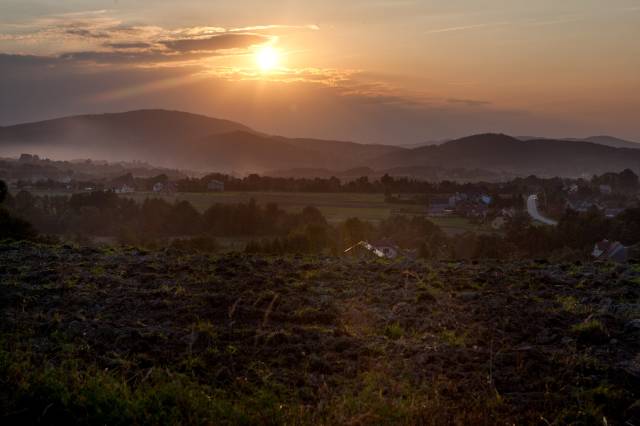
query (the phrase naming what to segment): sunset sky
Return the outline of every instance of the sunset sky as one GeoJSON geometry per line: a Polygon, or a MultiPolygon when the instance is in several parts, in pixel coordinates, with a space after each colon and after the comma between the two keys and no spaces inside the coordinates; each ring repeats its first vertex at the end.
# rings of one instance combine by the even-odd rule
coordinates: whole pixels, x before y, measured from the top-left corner
{"type": "Polygon", "coordinates": [[[261,131],[288,136],[303,136],[395,144],[408,144],[490,131],[521,135],[573,137],[607,134],[640,141],[640,0],[485,0],[326,0],[322,1],[88,0],[1,0],[0,9],[0,125],[85,113],[109,112],[145,108],[176,109],[239,121],[261,131]]]}

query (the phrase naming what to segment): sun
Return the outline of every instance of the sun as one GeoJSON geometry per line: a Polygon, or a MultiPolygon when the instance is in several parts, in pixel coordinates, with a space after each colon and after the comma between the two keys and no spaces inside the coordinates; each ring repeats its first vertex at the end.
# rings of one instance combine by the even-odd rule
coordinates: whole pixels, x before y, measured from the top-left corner
{"type": "Polygon", "coordinates": [[[271,46],[266,46],[259,50],[256,54],[256,61],[258,65],[263,72],[267,72],[273,70],[278,66],[279,60],[279,52],[271,46]]]}

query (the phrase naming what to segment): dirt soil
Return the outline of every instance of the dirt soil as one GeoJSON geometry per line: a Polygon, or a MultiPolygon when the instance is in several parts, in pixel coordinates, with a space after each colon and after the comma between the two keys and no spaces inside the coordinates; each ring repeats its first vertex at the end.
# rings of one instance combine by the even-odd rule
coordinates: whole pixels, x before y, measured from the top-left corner
{"type": "MultiPolygon", "coordinates": [[[[581,263],[551,264],[542,261],[481,263],[396,261],[319,257],[263,257],[240,254],[204,255],[168,250],[149,252],[132,249],[100,249],[15,243],[0,246],[0,304],[2,343],[5,351],[0,394],[0,413],[8,422],[64,419],[66,409],[46,393],[36,394],[23,372],[17,375],[12,355],[28,353],[34,368],[65,368],[71,359],[78,371],[99,371],[122,379],[133,392],[158,370],[187,377],[211,396],[220,391],[239,399],[267,390],[281,413],[252,419],[258,423],[363,424],[640,424],[640,266],[581,263]]],[[[183,423],[217,424],[224,420],[190,418],[183,423]]]]}

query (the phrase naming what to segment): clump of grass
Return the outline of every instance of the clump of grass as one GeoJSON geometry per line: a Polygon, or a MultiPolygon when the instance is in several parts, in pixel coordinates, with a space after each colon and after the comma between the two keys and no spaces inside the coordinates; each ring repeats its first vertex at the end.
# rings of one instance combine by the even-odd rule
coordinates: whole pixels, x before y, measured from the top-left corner
{"type": "Polygon", "coordinates": [[[405,331],[403,327],[397,322],[394,323],[390,324],[389,324],[385,327],[384,331],[384,335],[393,340],[395,340],[399,339],[404,336],[406,332],[405,331]]]}
{"type": "Polygon", "coordinates": [[[561,414],[557,420],[562,424],[609,424],[607,418],[612,418],[619,412],[624,411],[628,403],[627,396],[624,391],[611,385],[605,383],[593,388],[580,388],[574,391],[574,397],[579,407],[579,410],[566,410],[561,414]]]}
{"type": "Polygon", "coordinates": [[[571,331],[577,336],[578,340],[584,343],[592,343],[597,344],[606,342],[608,338],[608,333],[603,323],[596,319],[587,319],[587,320],[572,326],[571,331]]]}
{"type": "Polygon", "coordinates": [[[571,296],[557,296],[555,300],[557,303],[561,305],[563,310],[570,313],[575,314],[585,314],[589,312],[589,308],[583,304],[580,303],[575,297],[571,296]]]}
{"type": "Polygon", "coordinates": [[[442,342],[449,346],[458,347],[462,347],[466,346],[467,337],[466,333],[462,334],[458,334],[453,330],[444,330],[439,333],[439,337],[442,342]]]}
{"type": "Polygon", "coordinates": [[[5,415],[6,424],[105,424],[114,425],[147,424],[283,424],[286,418],[292,418],[290,407],[282,404],[282,397],[268,387],[253,388],[249,387],[242,392],[233,394],[212,388],[186,375],[162,369],[150,369],[148,373],[132,380],[113,372],[82,365],[79,361],[70,360],[59,366],[47,364],[38,365],[28,352],[12,353],[2,350],[0,354],[0,374],[7,379],[0,392],[3,396],[0,408],[5,415]]]}

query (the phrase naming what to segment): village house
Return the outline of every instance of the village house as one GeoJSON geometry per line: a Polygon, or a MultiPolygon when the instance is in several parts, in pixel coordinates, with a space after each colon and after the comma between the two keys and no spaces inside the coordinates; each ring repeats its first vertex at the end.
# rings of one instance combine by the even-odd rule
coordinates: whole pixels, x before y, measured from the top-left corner
{"type": "Polygon", "coordinates": [[[621,208],[605,208],[604,211],[605,217],[610,218],[614,218],[621,214],[625,209],[621,208]]]}
{"type": "Polygon", "coordinates": [[[156,182],[153,186],[152,188],[153,192],[161,192],[165,189],[165,185],[161,182],[156,182]]]}
{"type": "Polygon", "coordinates": [[[395,259],[400,255],[400,251],[399,247],[389,240],[384,240],[371,243],[366,241],[362,241],[348,248],[343,253],[355,255],[366,253],[373,255],[379,258],[395,259]]]}
{"type": "Polygon", "coordinates": [[[123,184],[123,185],[115,189],[114,192],[118,194],[124,194],[131,193],[135,192],[135,188],[126,184],[123,184]]]}
{"type": "Polygon", "coordinates": [[[217,180],[210,180],[207,185],[207,189],[210,191],[215,192],[223,192],[225,188],[224,183],[224,182],[217,180]]]}
{"type": "Polygon", "coordinates": [[[603,194],[608,195],[612,193],[612,187],[609,185],[600,185],[599,188],[600,193],[603,194]]]}
{"type": "Polygon", "coordinates": [[[492,197],[488,195],[482,195],[479,197],[479,201],[485,205],[490,205],[492,201],[492,197]]]}
{"type": "Polygon", "coordinates": [[[578,192],[579,188],[579,186],[578,185],[574,183],[564,187],[563,189],[570,194],[574,194],[578,192]]]}
{"type": "Polygon", "coordinates": [[[629,256],[629,249],[621,244],[620,242],[612,242],[605,239],[595,244],[592,253],[593,258],[596,260],[610,260],[622,263],[627,261],[629,256]]]}
{"type": "Polygon", "coordinates": [[[472,218],[485,218],[489,211],[489,207],[482,203],[470,201],[466,201],[457,205],[455,210],[457,214],[463,217],[472,218]]]}
{"type": "Polygon", "coordinates": [[[443,216],[451,213],[453,210],[451,203],[451,198],[447,196],[433,196],[435,197],[430,197],[428,211],[429,216],[443,216]]]}
{"type": "Polygon", "coordinates": [[[572,210],[583,213],[588,211],[595,207],[599,210],[603,210],[602,206],[590,201],[584,200],[578,200],[574,201],[567,201],[566,206],[572,210]]]}

